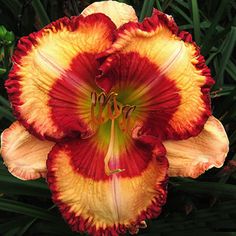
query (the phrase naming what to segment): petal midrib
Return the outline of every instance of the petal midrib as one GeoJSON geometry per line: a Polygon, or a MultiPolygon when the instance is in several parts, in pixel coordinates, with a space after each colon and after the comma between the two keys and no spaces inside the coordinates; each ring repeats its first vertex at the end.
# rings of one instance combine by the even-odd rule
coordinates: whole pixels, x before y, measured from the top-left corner
{"type": "MultiPolygon", "coordinates": [[[[165,75],[168,70],[173,66],[175,61],[179,58],[179,56],[183,50],[183,43],[181,43],[180,47],[177,48],[166,63],[158,68],[158,78],[160,78],[164,75],[165,75]]],[[[141,88],[134,91],[128,98],[127,96],[127,100],[131,99],[131,101],[133,101],[137,99],[141,96],[142,96],[154,87],[156,82],[158,82],[158,80],[156,77],[144,85],[146,86],[144,87],[139,87],[141,88]]]]}
{"type": "Polygon", "coordinates": [[[113,174],[111,178],[113,179],[111,180],[112,194],[114,207],[114,211],[111,212],[114,212],[115,217],[115,221],[121,222],[120,221],[119,204],[118,198],[119,190],[118,188],[119,184],[119,180],[117,176],[115,175],[117,174],[113,174]]]}
{"type": "MultiPolygon", "coordinates": [[[[74,85],[80,89],[80,92],[84,92],[82,93],[87,94],[88,92],[88,88],[85,87],[83,82],[82,84],[73,74],[74,73],[68,73],[57,64],[50,59],[49,55],[44,54],[42,51],[38,50],[38,52],[37,52],[41,60],[42,59],[48,67],[48,64],[51,68],[53,70],[58,74],[63,76],[69,79],[70,82],[74,82],[74,85]]],[[[71,90],[72,93],[75,93],[73,92],[75,91],[71,90]]],[[[66,88],[69,89],[69,87],[66,88]]]]}

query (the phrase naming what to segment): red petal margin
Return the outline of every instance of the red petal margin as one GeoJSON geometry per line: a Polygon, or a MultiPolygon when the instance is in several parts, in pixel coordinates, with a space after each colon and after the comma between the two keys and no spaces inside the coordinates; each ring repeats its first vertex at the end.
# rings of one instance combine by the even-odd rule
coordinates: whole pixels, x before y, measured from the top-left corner
{"type": "Polygon", "coordinates": [[[65,219],[71,227],[73,231],[84,232],[95,236],[108,235],[117,236],[126,232],[137,233],[140,226],[145,219],[150,219],[156,217],[160,214],[162,207],[166,200],[166,192],[168,161],[163,155],[165,151],[162,145],[156,143],[156,139],[148,136],[137,137],[129,148],[124,147],[117,161],[114,165],[125,169],[125,171],[107,176],[104,169],[104,162],[105,150],[101,149],[99,144],[95,144],[93,138],[84,140],[76,140],[59,144],[56,145],[51,152],[47,161],[47,170],[48,168],[47,180],[53,196],[53,200],[60,210],[65,219]]]}
{"type": "Polygon", "coordinates": [[[29,35],[20,39],[13,56],[13,67],[9,75],[9,79],[5,83],[14,112],[18,120],[32,133],[40,139],[47,139],[58,140],[68,135],[74,134],[79,135],[79,133],[90,129],[90,99],[91,91],[96,91],[97,87],[94,80],[97,73],[98,63],[95,59],[95,55],[110,47],[113,41],[114,31],[116,27],[108,17],[103,14],[98,13],[85,17],[81,16],[69,18],[62,18],[50,24],[38,32],[29,35]]]}
{"type": "MultiPolygon", "coordinates": [[[[112,75],[125,55],[134,53],[141,58],[146,58],[159,69],[160,75],[157,79],[166,78],[175,85],[178,94],[180,98],[180,102],[171,117],[167,118],[168,122],[159,130],[159,134],[164,134],[163,139],[186,139],[199,134],[208,118],[211,114],[211,108],[209,92],[211,87],[214,83],[209,69],[206,65],[203,57],[200,53],[199,47],[193,42],[189,33],[184,32],[180,32],[172,17],[156,10],[151,18],[147,18],[141,23],[130,22],[124,25],[117,30],[116,39],[111,48],[102,53],[97,57],[99,61],[103,63],[100,68],[100,74],[96,79],[97,84],[106,91],[113,90],[120,82],[121,78],[112,75]]],[[[154,119],[157,121],[153,123],[161,123],[158,117],[153,117],[143,124],[145,132],[153,130],[157,127],[152,124],[154,119]]],[[[129,68],[129,72],[126,76],[122,78],[128,86],[138,79],[133,76],[134,71],[129,68]]],[[[153,87],[153,93],[158,92],[159,86],[153,87]]],[[[138,63],[129,61],[130,65],[142,63],[141,59],[138,63]]],[[[120,67],[120,75],[125,69],[120,67]]],[[[145,112],[150,114],[153,112],[148,110],[145,112]]],[[[148,86],[144,83],[139,86],[148,86]]],[[[135,109],[138,110],[138,105],[135,109]]],[[[155,131],[153,134],[157,135],[155,131]]]]}

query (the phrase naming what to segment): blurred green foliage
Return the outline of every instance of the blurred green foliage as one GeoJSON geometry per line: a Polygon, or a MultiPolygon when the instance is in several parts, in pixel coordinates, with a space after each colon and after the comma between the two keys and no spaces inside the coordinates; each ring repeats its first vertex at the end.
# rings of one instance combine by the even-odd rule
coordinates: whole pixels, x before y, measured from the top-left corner
{"type": "MultiPolygon", "coordinates": [[[[118,0],[122,2],[127,3],[133,6],[141,20],[151,15],[153,7],[157,8],[174,17],[181,30],[186,30],[192,33],[202,52],[216,82],[211,92],[213,113],[224,124],[230,140],[230,150],[223,170],[214,169],[209,171],[196,180],[181,178],[170,178],[169,189],[168,201],[160,217],[156,220],[150,221],[147,229],[141,231],[139,235],[166,235],[220,235],[225,236],[236,235],[236,177],[236,167],[228,162],[236,159],[236,63],[235,52],[236,30],[236,0],[118,0]]],[[[10,175],[0,160],[0,235],[9,236],[35,235],[46,236],[55,235],[62,236],[79,235],[71,232],[67,225],[62,219],[57,209],[50,200],[50,192],[44,180],[31,181],[25,182],[17,179],[10,175]]],[[[0,0],[0,110],[1,132],[14,120],[4,87],[4,82],[11,67],[11,56],[16,41],[22,36],[38,30],[50,22],[64,16],[78,15],[85,7],[95,1],[85,0],[0,0]]]]}

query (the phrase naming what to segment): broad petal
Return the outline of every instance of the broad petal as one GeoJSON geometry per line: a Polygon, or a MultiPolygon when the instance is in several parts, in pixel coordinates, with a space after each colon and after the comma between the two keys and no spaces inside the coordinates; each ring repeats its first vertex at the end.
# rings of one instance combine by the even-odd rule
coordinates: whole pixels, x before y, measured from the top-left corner
{"type": "Polygon", "coordinates": [[[4,161],[4,163],[7,167],[10,173],[16,177],[23,180],[27,180],[36,179],[41,177],[45,177],[46,171],[46,161],[48,154],[54,145],[55,143],[48,141],[42,141],[30,134],[28,132],[20,123],[16,121],[8,128],[3,131],[1,135],[1,155],[4,161]]]}
{"type": "Polygon", "coordinates": [[[219,120],[211,116],[206,123],[203,130],[198,136],[190,138],[186,140],[174,141],[169,140],[164,142],[164,145],[167,151],[167,156],[169,163],[169,176],[179,176],[196,178],[207,170],[213,167],[217,167],[218,168],[222,166],[224,162],[229,149],[229,142],[223,126],[222,125],[219,120]]]}
{"type": "Polygon", "coordinates": [[[158,134],[167,139],[185,139],[192,136],[196,136],[202,129],[207,119],[211,114],[209,91],[210,87],[213,83],[209,70],[206,66],[203,58],[200,54],[199,49],[191,40],[190,35],[185,32],[178,33],[178,29],[172,17],[168,16],[163,13],[156,11],[152,17],[147,19],[142,23],[128,23],[122,26],[118,31],[116,40],[110,49],[100,55],[100,60],[106,59],[102,66],[100,67],[101,75],[97,77],[97,82],[102,89],[107,90],[121,91],[123,97],[125,102],[136,107],[136,114],[144,122],[145,130],[150,130],[156,135],[158,134]]]}
{"type": "Polygon", "coordinates": [[[102,13],[106,15],[115,23],[117,27],[119,27],[124,24],[131,21],[137,22],[138,20],[135,11],[132,6],[122,3],[115,1],[102,1],[100,2],[95,2],[91,4],[80,13],[84,16],[85,16],[96,13],[102,13]]]}
{"type": "Polygon", "coordinates": [[[62,214],[74,231],[87,232],[92,235],[112,235],[117,236],[124,233],[128,230],[133,233],[137,233],[138,229],[145,219],[156,217],[160,214],[161,208],[166,199],[166,174],[168,166],[167,159],[162,155],[166,152],[160,144],[150,144],[149,138],[137,138],[116,152],[113,148],[114,154],[109,163],[110,168],[120,168],[125,170],[123,172],[115,173],[108,175],[105,174],[104,160],[107,150],[101,142],[101,137],[93,138],[88,139],[76,140],[56,145],[50,154],[47,163],[48,172],[47,179],[48,183],[53,195],[53,199],[60,209],[62,214]]]}
{"type": "Polygon", "coordinates": [[[9,78],[5,84],[16,116],[21,122],[27,128],[41,139],[50,138],[56,140],[73,133],[86,132],[90,129],[90,100],[91,92],[97,90],[94,79],[97,73],[98,63],[95,58],[96,54],[106,49],[111,45],[113,38],[113,32],[116,27],[108,17],[103,14],[94,14],[87,17],[80,16],[69,19],[65,18],[60,19],[52,23],[40,31],[21,38],[13,57],[14,61],[13,69],[10,73],[9,78]]]}

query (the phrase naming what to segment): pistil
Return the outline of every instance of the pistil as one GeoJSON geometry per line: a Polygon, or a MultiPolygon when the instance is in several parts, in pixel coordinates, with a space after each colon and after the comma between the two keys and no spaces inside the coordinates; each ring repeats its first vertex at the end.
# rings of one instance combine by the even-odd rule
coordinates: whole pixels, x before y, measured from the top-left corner
{"type": "Polygon", "coordinates": [[[107,153],[104,159],[105,171],[105,172],[109,177],[112,174],[123,172],[126,169],[120,169],[120,168],[113,170],[111,170],[109,166],[109,162],[112,157],[114,157],[114,153],[115,137],[115,122],[113,118],[111,121],[111,125],[110,140],[107,153]]]}

